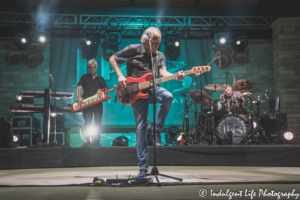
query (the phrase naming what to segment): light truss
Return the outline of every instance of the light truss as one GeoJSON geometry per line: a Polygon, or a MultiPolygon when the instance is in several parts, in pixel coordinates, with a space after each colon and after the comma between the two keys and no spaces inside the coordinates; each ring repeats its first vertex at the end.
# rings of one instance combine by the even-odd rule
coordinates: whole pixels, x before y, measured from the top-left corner
{"type": "Polygon", "coordinates": [[[125,30],[144,29],[142,28],[153,26],[158,27],[173,28],[171,27],[188,30],[209,30],[217,26],[224,26],[233,28],[252,29],[270,29],[272,22],[272,16],[139,16],[117,15],[86,15],[64,14],[45,14],[40,16],[34,13],[24,13],[0,12],[0,25],[13,26],[20,24],[34,24],[45,23],[50,25],[55,28],[101,28],[109,26],[110,23],[118,23],[125,30]]]}

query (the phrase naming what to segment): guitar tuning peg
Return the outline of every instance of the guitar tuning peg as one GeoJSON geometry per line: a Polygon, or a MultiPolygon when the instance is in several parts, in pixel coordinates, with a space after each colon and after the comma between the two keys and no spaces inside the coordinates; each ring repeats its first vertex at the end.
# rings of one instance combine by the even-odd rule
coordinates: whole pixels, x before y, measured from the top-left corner
{"type": "Polygon", "coordinates": [[[202,64],[199,64],[199,66],[202,66],[202,64]]]}
{"type": "Polygon", "coordinates": [[[204,63],[203,66],[206,66],[206,63],[204,63]]]}

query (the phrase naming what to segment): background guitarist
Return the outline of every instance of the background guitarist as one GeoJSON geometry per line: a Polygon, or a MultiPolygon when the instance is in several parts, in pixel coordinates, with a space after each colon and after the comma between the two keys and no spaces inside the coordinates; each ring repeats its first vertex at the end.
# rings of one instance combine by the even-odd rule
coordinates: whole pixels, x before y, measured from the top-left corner
{"type": "MultiPolygon", "coordinates": [[[[127,88],[127,82],[118,65],[127,62],[127,76],[130,77],[138,78],[152,71],[152,65],[150,53],[149,38],[148,34],[152,36],[152,50],[153,62],[155,67],[155,71],[159,73],[161,77],[173,75],[167,71],[165,63],[165,57],[162,52],[158,51],[161,40],[161,33],[159,29],[152,27],[145,30],[141,38],[141,44],[130,45],[113,55],[109,60],[112,67],[117,74],[119,83],[122,88],[127,88]]],[[[136,132],[137,154],[139,161],[138,165],[139,167],[139,176],[146,174],[149,166],[148,161],[149,158],[147,146],[147,117],[149,104],[152,104],[152,96],[151,93],[147,99],[139,99],[131,105],[134,114],[136,126],[136,132]]],[[[157,85],[155,93],[156,95],[156,103],[160,104],[156,118],[155,137],[157,146],[162,146],[160,135],[172,103],[173,97],[171,93],[165,89],[157,85]]],[[[178,71],[176,80],[181,80],[185,78],[183,71],[178,71]]]]}
{"type": "MultiPolygon", "coordinates": [[[[82,76],[78,84],[77,92],[78,98],[78,103],[79,107],[81,107],[83,102],[83,99],[87,98],[96,94],[97,94],[99,97],[101,93],[101,89],[106,91],[107,87],[107,86],[105,81],[103,77],[99,76],[96,73],[97,67],[97,63],[94,59],[90,59],[87,64],[90,72],[90,73],[82,76]],[[83,94],[81,97],[82,89],[83,90],[83,94]]],[[[83,117],[85,122],[84,125],[84,129],[87,130],[91,126],[93,118],[93,114],[94,116],[94,123],[95,125],[99,130],[102,125],[102,121],[103,107],[102,103],[102,102],[83,109],[83,117]]],[[[100,144],[100,132],[98,132],[94,137],[93,143],[96,147],[101,145],[100,144]]]]}

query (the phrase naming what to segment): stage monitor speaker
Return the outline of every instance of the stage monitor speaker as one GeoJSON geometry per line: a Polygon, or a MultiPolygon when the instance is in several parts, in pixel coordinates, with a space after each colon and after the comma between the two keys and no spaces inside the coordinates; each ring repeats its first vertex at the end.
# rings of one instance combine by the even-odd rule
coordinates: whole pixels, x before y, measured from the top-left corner
{"type": "Polygon", "coordinates": [[[284,141],[283,136],[284,132],[288,130],[287,123],[287,114],[283,113],[278,113],[280,114],[261,114],[261,121],[260,119],[261,126],[265,132],[266,135],[270,138],[276,138],[276,143],[279,144],[284,144],[284,141]]]}
{"type": "MultiPolygon", "coordinates": [[[[57,144],[60,145],[65,145],[65,133],[63,132],[56,132],[56,136],[57,144]]],[[[53,144],[54,140],[54,132],[50,132],[49,144],[53,144]]]]}
{"type": "Polygon", "coordinates": [[[0,118],[0,148],[8,148],[10,147],[9,144],[12,143],[11,128],[11,124],[4,118],[0,118]]]}

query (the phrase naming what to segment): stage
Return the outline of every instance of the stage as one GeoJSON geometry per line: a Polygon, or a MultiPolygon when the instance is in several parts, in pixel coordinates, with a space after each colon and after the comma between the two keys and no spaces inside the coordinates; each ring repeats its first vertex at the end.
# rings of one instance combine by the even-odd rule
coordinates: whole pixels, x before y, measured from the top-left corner
{"type": "MultiPolygon", "coordinates": [[[[279,192],[291,192],[295,189],[294,195],[297,195],[299,186],[300,169],[293,167],[255,167],[213,166],[159,166],[160,173],[183,178],[182,183],[168,178],[159,177],[160,182],[162,183],[162,187],[135,185],[137,186],[120,185],[93,186],[92,182],[94,177],[98,177],[103,179],[112,178],[128,178],[129,175],[133,176],[137,176],[138,167],[133,166],[127,167],[106,167],[60,168],[28,169],[6,170],[0,170],[0,186],[1,199],[23,199],[26,193],[26,199],[116,199],[175,199],[230,199],[226,194],[227,190],[240,194],[241,190],[243,195],[232,197],[232,199],[250,199],[251,193],[254,199],[277,199],[277,196],[263,196],[262,191],[269,193],[272,191],[279,192]],[[212,196],[213,193],[218,194],[222,189],[223,197],[212,196]],[[204,190],[208,191],[204,198],[200,196],[205,194],[204,190]]],[[[290,199],[296,199],[296,196],[291,196],[290,199]]],[[[281,197],[281,199],[286,199],[286,197],[281,197]]]]}
{"type": "MultiPolygon", "coordinates": [[[[296,159],[300,154],[300,146],[284,145],[245,145],[241,146],[235,145],[211,145],[207,146],[179,146],[163,147],[157,148],[157,164],[160,166],[258,166],[281,167],[300,167],[300,160],[296,159]]],[[[86,148],[57,148],[53,147],[41,148],[26,148],[0,149],[0,169],[21,169],[44,168],[84,167],[109,166],[136,166],[137,162],[136,147],[124,147],[114,146],[112,147],[86,148]]],[[[148,147],[150,157],[149,159],[150,165],[153,164],[153,147],[148,147]]]]}

